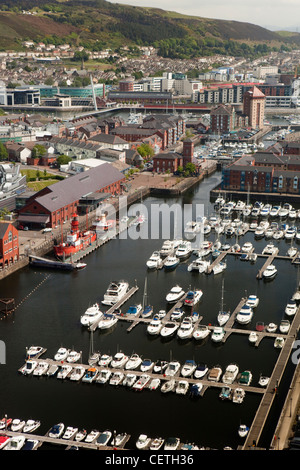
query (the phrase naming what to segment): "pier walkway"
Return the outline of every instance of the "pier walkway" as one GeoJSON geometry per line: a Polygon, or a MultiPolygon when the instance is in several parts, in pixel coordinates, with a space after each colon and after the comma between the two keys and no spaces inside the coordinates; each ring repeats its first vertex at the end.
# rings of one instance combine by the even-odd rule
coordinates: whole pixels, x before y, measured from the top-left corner
{"type": "Polygon", "coordinates": [[[246,450],[253,446],[257,445],[264,427],[266,421],[276,396],[276,391],[279,385],[287,363],[290,357],[291,352],[293,348],[295,339],[299,329],[300,313],[300,309],[299,307],[291,324],[290,330],[286,338],[274,368],[264,395],[258,408],[249,432],[243,445],[241,450],[246,450]]]}

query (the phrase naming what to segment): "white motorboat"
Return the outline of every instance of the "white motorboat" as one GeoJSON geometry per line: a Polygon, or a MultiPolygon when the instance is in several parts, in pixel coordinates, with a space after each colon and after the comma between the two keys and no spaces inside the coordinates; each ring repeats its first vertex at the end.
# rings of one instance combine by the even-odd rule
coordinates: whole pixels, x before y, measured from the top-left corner
{"type": "Polygon", "coordinates": [[[147,259],[146,265],[148,269],[161,269],[163,266],[163,261],[160,255],[159,251],[155,251],[155,253],[154,251],[148,260],[147,259]]]}
{"type": "Polygon", "coordinates": [[[166,257],[173,254],[175,249],[174,241],[169,240],[165,240],[159,253],[162,257],[166,257]]]}
{"type": "Polygon", "coordinates": [[[295,300],[290,299],[287,304],[285,308],[285,314],[289,316],[292,316],[296,314],[297,310],[297,304],[295,300]]]}
{"type": "Polygon", "coordinates": [[[114,368],[121,368],[125,365],[128,360],[129,359],[127,355],[126,355],[122,352],[117,352],[112,359],[111,363],[111,367],[114,368]]]}
{"type": "Polygon", "coordinates": [[[213,342],[222,342],[223,339],[225,335],[225,330],[222,328],[224,327],[216,326],[218,327],[214,327],[213,332],[212,330],[211,338],[213,342]]]}
{"type": "Polygon", "coordinates": [[[60,423],[53,425],[48,434],[48,436],[51,438],[60,438],[63,433],[65,427],[63,423],[60,423]]]}
{"type": "Polygon", "coordinates": [[[125,369],[128,370],[133,370],[137,368],[141,365],[142,361],[142,359],[138,354],[134,353],[129,357],[129,358],[125,365],[125,369]]]}
{"type": "Polygon", "coordinates": [[[87,431],[84,429],[80,430],[75,434],[74,440],[77,442],[80,442],[84,440],[87,434],[87,431]]]}
{"type": "Polygon", "coordinates": [[[278,326],[274,323],[272,322],[268,324],[266,328],[267,332],[272,333],[276,331],[278,326]]]}
{"type": "Polygon", "coordinates": [[[178,265],[180,261],[178,257],[172,255],[168,255],[164,262],[164,267],[166,270],[175,269],[178,265]]]}
{"type": "Polygon", "coordinates": [[[23,432],[26,433],[31,433],[40,427],[41,423],[39,420],[28,419],[25,423],[24,427],[23,428],[23,432]]]}
{"type": "Polygon", "coordinates": [[[112,356],[109,354],[102,354],[99,361],[99,365],[102,367],[108,367],[112,360],[112,356]]]}
{"type": "Polygon", "coordinates": [[[118,282],[111,282],[109,285],[102,301],[102,304],[111,306],[115,304],[121,300],[127,292],[129,288],[129,286],[128,282],[124,281],[120,281],[118,282]]]}
{"type": "Polygon", "coordinates": [[[159,378],[152,378],[147,388],[150,390],[155,390],[160,387],[161,381],[159,378]]]}
{"type": "Polygon", "coordinates": [[[45,375],[49,367],[49,364],[47,362],[43,361],[40,361],[34,369],[33,372],[34,377],[35,376],[40,376],[45,375]]]}
{"type": "Polygon", "coordinates": [[[25,363],[25,364],[20,370],[20,372],[24,375],[28,375],[32,374],[34,370],[37,366],[37,361],[29,360],[28,359],[25,363]]]}
{"type": "Polygon", "coordinates": [[[164,439],[159,437],[157,438],[156,438],[152,441],[150,446],[150,450],[160,450],[164,443],[164,439]]]}
{"type": "Polygon", "coordinates": [[[296,256],[298,253],[298,251],[296,247],[292,246],[287,250],[287,256],[289,256],[291,258],[297,257],[296,256]]]}
{"type": "Polygon", "coordinates": [[[64,379],[68,377],[71,374],[73,367],[74,366],[65,364],[61,366],[57,374],[57,378],[60,379],[64,379]]]}
{"type": "Polygon", "coordinates": [[[132,389],[136,391],[141,391],[145,388],[146,388],[149,383],[151,380],[151,376],[147,374],[142,374],[134,384],[133,383],[132,389]]]}
{"type": "Polygon", "coordinates": [[[284,338],[280,337],[276,337],[274,341],[274,347],[277,348],[281,349],[283,346],[285,341],[284,338]]]}
{"type": "Polygon", "coordinates": [[[76,366],[73,370],[70,376],[70,380],[73,381],[77,381],[81,380],[85,372],[85,367],[83,366],[76,366]]]}
{"type": "Polygon", "coordinates": [[[252,319],[253,315],[253,311],[251,307],[249,305],[245,304],[245,305],[241,307],[240,311],[237,313],[236,317],[236,321],[241,324],[245,324],[243,325],[249,324],[252,319]]]}
{"type": "Polygon", "coordinates": [[[185,395],[189,389],[189,382],[185,380],[179,380],[175,389],[176,394],[178,394],[185,395]]]}
{"type": "Polygon", "coordinates": [[[154,365],[154,362],[150,359],[146,359],[148,358],[144,359],[140,365],[140,370],[143,372],[150,372],[154,365]]]}
{"type": "Polygon", "coordinates": [[[68,357],[70,351],[71,350],[63,347],[62,347],[58,349],[58,350],[54,356],[54,360],[60,362],[66,360],[67,356],[68,357]]]}
{"type": "Polygon", "coordinates": [[[222,373],[222,369],[219,365],[215,366],[209,370],[207,377],[208,380],[213,382],[217,382],[220,380],[222,373]]]}
{"type": "Polygon", "coordinates": [[[188,317],[184,318],[179,327],[177,331],[177,334],[178,338],[182,339],[191,338],[192,336],[193,331],[194,327],[191,317],[188,317]]]}
{"type": "Polygon", "coordinates": [[[129,374],[126,374],[122,383],[122,385],[128,387],[132,387],[136,380],[137,380],[138,376],[136,374],[132,373],[127,373],[129,374]]]}
{"type": "Polygon", "coordinates": [[[208,367],[206,363],[201,362],[201,363],[198,364],[194,372],[194,377],[197,379],[203,378],[208,372],[208,367]]]}
{"type": "Polygon", "coordinates": [[[184,314],[185,313],[183,309],[179,307],[175,307],[171,314],[170,319],[172,321],[177,321],[181,320],[181,319],[184,314]]]}
{"type": "Polygon", "coordinates": [[[196,271],[200,273],[206,273],[207,269],[210,265],[210,261],[204,260],[203,261],[202,257],[198,257],[198,258],[194,260],[189,264],[187,269],[189,272],[194,271],[196,271]]]}
{"type": "Polygon", "coordinates": [[[168,294],[166,296],[166,301],[169,303],[175,303],[179,301],[185,294],[185,293],[184,289],[180,286],[178,285],[174,285],[176,286],[172,287],[168,294]]]}
{"type": "Polygon", "coordinates": [[[118,318],[116,314],[112,313],[104,313],[103,317],[100,320],[98,324],[98,329],[102,330],[106,330],[113,327],[118,321],[118,318]]]}
{"type": "Polygon", "coordinates": [[[32,346],[27,349],[26,350],[26,358],[29,359],[37,358],[38,357],[45,351],[43,347],[41,346],[32,346]]]}
{"type": "Polygon", "coordinates": [[[10,430],[14,432],[22,432],[23,429],[26,423],[26,421],[18,418],[16,418],[12,420],[10,426],[10,430]]]}
{"type": "Polygon", "coordinates": [[[83,442],[92,443],[99,437],[100,433],[100,431],[94,429],[88,433],[83,442]]]}
{"type": "Polygon", "coordinates": [[[62,434],[62,439],[69,440],[73,439],[73,438],[78,431],[78,428],[70,426],[68,426],[65,431],[63,435],[62,434]]]}
{"type": "Polygon", "coordinates": [[[238,431],[238,435],[243,438],[244,437],[246,437],[249,431],[249,427],[244,424],[240,424],[238,431]]]}
{"type": "Polygon", "coordinates": [[[228,386],[223,386],[219,394],[219,398],[222,400],[230,400],[232,397],[232,388],[228,386]]]}
{"type": "Polygon", "coordinates": [[[159,334],[161,329],[162,329],[163,323],[162,325],[162,320],[155,316],[148,325],[147,328],[147,333],[151,335],[157,335],[159,334]]]}
{"type": "Polygon", "coordinates": [[[181,259],[185,259],[189,257],[191,255],[192,251],[192,246],[191,242],[184,240],[183,240],[179,246],[178,245],[177,249],[175,253],[175,256],[181,260],[181,259]]]}
{"type": "Polygon", "coordinates": [[[117,372],[113,372],[109,380],[109,385],[117,386],[121,384],[123,382],[125,375],[122,371],[115,371],[117,372]]]}
{"type": "Polygon", "coordinates": [[[213,268],[213,274],[216,275],[221,273],[227,268],[227,264],[225,260],[224,262],[220,262],[216,265],[213,268]]]}
{"type": "Polygon", "coordinates": [[[91,307],[88,307],[84,314],[85,315],[82,315],[80,319],[80,323],[84,326],[89,326],[100,320],[103,315],[103,312],[99,309],[99,305],[98,303],[94,303],[91,307]]]}
{"type": "Polygon", "coordinates": [[[197,367],[197,365],[195,361],[193,360],[186,360],[184,364],[181,369],[180,374],[181,372],[182,377],[190,377],[195,371],[197,367]]]}
{"type": "Polygon", "coordinates": [[[258,334],[254,331],[250,332],[248,339],[249,339],[249,342],[253,344],[257,342],[258,338],[258,334]]]}
{"type": "Polygon", "coordinates": [[[278,251],[278,248],[272,243],[268,243],[262,251],[262,254],[267,255],[271,255],[278,251]]]}
{"type": "Polygon", "coordinates": [[[143,450],[147,449],[150,445],[151,441],[151,438],[144,434],[140,434],[136,442],[136,448],[139,450],[143,450]]]}
{"type": "Polygon", "coordinates": [[[282,333],[288,333],[288,332],[290,328],[290,324],[289,320],[282,320],[280,323],[279,327],[279,331],[282,333]]]}
{"type": "Polygon", "coordinates": [[[270,380],[270,377],[262,375],[261,374],[258,382],[258,384],[262,387],[266,387],[268,384],[270,380]]]}
{"type": "Polygon", "coordinates": [[[293,240],[295,238],[296,234],[296,228],[294,227],[289,227],[286,231],[284,235],[284,238],[287,240],[293,240]]]}
{"type": "Polygon", "coordinates": [[[233,383],[237,377],[237,376],[239,372],[239,367],[235,364],[232,363],[227,366],[223,375],[222,380],[223,383],[229,385],[233,383]]]}
{"type": "Polygon", "coordinates": [[[156,373],[163,374],[165,370],[168,366],[168,362],[164,360],[158,359],[155,363],[153,368],[153,372],[156,373]]]}
{"type": "Polygon", "coordinates": [[[161,391],[162,393],[166,393],[170,392],[174,390],[176,385],[176,381],[173,379],[171,379],[164,382],[161,387],[161,391]]]}
{"type": "Polygon", "coordinates": [[[90,383],[94,382],[98,374],[98,372],[97,368],[93,367],[89,367],[85,372],[85,373],[82,378],[82,382],[86,383],[90,383]]]}
{"type": "Polygon", "coordinates": [[[245,391],[243,388],[239,388],[239,387],[235,389],[234,389],[232,397],[232,402],[237,404],[241,404],[244,400],[246,392],[245,391]]]}
{"type": "Polygon", "coordinates": [[[250,242],[245,242],[242,246],[241,250],[243,254],[244,253],[249,253],[253,248],[253,244],[250,242]]]}
{"type": "Polygon", "coordinates": [[[184,305],[189,306],[193,306],[197,304],[200,300],[202,297],[203,293],[201,289],[196,289],[198,290],[190,290],[187,294],[184,300],[184,305]]]}
{"type": "Polygon", "coordinates": [[[271,264],[264,270],[262,274],[264,278],[268,280],[268,279],[272,279],[276,276],[277,272],[277,267],[276,269],[275,265],[271,264]]]}
{"type": "Polygon", "coordinates": [[[179,327],[179,324],[176,322],[167,321],[163,326],[160,332],[160,335],[163,337],[169,337],[175,334],[175,333],[179,327]]]}
{"type": "Polygon", "coordinates": [[[104,384],[108,382],[111,376],[112,372],[108,369],[104,368],[106,369],[101,369],[98,373],[97,378],[96,376],[95,382],[100,384],[104,384]]]}
{"type": "Polygon", "coordinates": [[[137,316],[142,312],[142,305],[140,304],[130,305],[126,312],[126,315],[137,316]]]}
{"type": "Polygon", "coordinates": [[[14,436],[10,438],[9,439],[5,445],[2,449],[3,450],[21,450],[25,443],[26,438],[23,436],[14,436]]]}
{"type": "Polygon", "coordinates": [[[280,206],[276,205],[275,206],[274,205],[270,211],[270,217],[274,217],[278,216],[279,210],[280,210],[280,206]]]}
{"type": "Polygon", "coordinates": [[[246,303],[246,305],[252,308],[256,308],[258,306],[259,302],[259,298],[255,295],[252,295],[252,294],[248,296],[246,303]]]}
{"type": "Polygon", "coordinates": [[[80,360],[82,356],[82,353],[74,350],[71,350],[68,355],[66,361],[69,363],[74,363],[80,360]]]}
{"type": "Polygon", "coordinates": [[[197,340],[201,340],[206,338],[211,332],[211,330],[207,327],[209,326],[204,325],[200,325],[194,330],[193,334],[193,338],[197,340]]]}
{"type": "Polygon", "coordinates": [[[177,361],[170,361],[166,369],[165,370],[165,376],[172,376],[176,375],[179,370],[181,366],[179,362],[177,361]]]}

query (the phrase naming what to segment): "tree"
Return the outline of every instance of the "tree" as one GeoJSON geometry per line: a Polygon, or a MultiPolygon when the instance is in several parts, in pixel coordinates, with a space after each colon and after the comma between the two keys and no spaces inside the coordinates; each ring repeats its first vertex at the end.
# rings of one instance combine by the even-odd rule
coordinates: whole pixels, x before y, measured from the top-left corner
{"type": "Polygon", "coordinates": [[[3,161],[8,159],[8,152],[6,148],[2,142],[0,142],[0,160],[3,161]]]}
{"type": "Polygon", "coordinates": [[[38,158],[45,155],[47,152],[44,146],[40,144],[36,144],[33,148],[32,151],[32,157],[34,158],[38,158]]]}
{"type": "Polygon", "coordinates": [[[141,156],[143,158],[152,158],[154,155],[154,151],[152,147],[148,144],[141,144],[141,145],[137,147],[137,151],[141,156]]]}
{"type": "Polygon", "coordinates": [[[57,163],[59,166],[64,165],[68,163],[72,160],[72,158],[66,155],[63,154],[61,155],[57,158],[57,163]]]}

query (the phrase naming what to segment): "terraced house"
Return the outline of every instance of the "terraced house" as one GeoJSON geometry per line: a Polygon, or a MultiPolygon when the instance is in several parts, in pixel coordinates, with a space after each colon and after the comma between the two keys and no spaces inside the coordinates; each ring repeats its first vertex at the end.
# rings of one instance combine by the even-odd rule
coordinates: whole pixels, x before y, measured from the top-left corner
{"type": "Polygon", "coordinates": [[[223,169],[222,181],[221,185],[222,189],[232,191],[274,193],[300,194],[300,156],[296,155],[277,155],[272,152],[259,152],[251,156],[247,155],[240,158],[240,159],[223,169]]]}

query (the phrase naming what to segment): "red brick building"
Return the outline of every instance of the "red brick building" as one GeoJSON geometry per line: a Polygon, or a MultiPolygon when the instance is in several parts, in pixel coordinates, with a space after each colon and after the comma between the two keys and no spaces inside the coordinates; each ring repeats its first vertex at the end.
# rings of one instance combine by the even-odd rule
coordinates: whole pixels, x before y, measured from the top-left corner
{"type": "Polygon", "coordinates": [[[2,222],[4,223],[0,223],[0,268],[2,269],[18,261],[19,257],[19,243],[18,230],[10,223],[6,223],[2,222]]]}
{"type": "Polygon", "coordinates": [[[20,209],[18,219],[19,223],[28,225],[33,228],[38,227],[56,227],[71,219],[74,212],[80,212],[82,206],[85,210],[94,210],[103,199],[100,193],[106,193],[107,197],[121,194],[125,183],[125,178],[123,174],[116,169],[109,162],[95,168],[74,175],[43,189],[29,198],[25,206],[20,209]],[[87,199],[90,201],[88,204],[87,199]]]}

